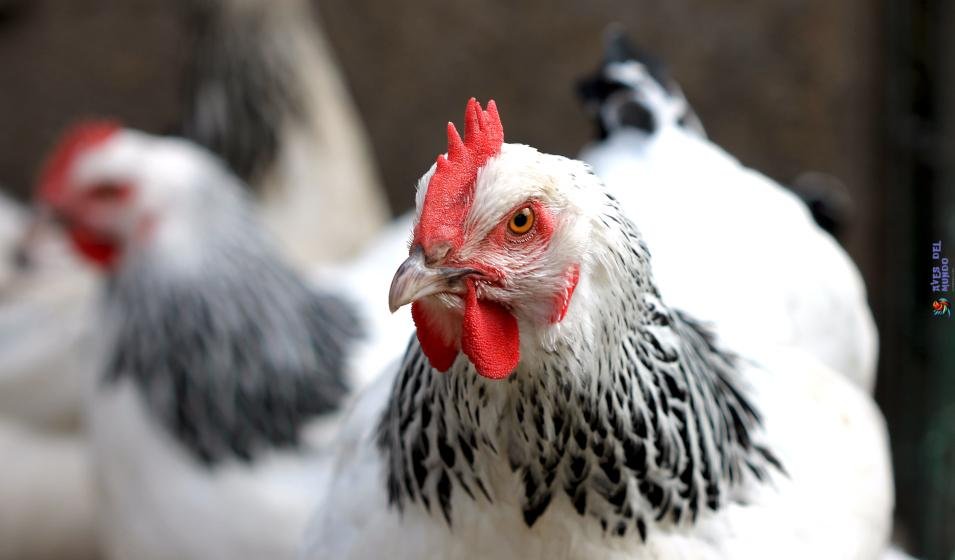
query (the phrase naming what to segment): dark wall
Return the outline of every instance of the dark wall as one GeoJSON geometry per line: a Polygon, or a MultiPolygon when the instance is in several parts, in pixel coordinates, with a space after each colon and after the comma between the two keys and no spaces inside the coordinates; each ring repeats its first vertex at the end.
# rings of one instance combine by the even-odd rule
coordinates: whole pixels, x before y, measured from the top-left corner
{"type": "Polygon", "coordinates": [[[951,559],[955,553],[955,398],[955,324],[950,318],[934,317],[930,311],[933,299],[946,294],[953,301],[952,293],[936,294],[931,291],[932,243],[942,240],[944,256],[955,256],[955,83],[952,64],[955,51],[951,30],[955,22],[955,4],[944,0],[892,0],[887,2],[887,34],[885,128],[886,156],[880,166],[886,178],[886,226],[874,240],[886,253],[880,276],[885,278],[881,319],[882,365],[877,396],[892,433],[897,492],[897,513],[906,520],[914,552],[925,558],[951,559]]]}
{"type": "MultiPolygon", "coordinates": [[[[395,4],[374,0],[328,0],[318,3],[330,40],[337,51],[372,138],[394,208],[401,209],[411,203],[410,187],[443,147],[443,122],[460,119],[467,97],[497,98],[511,139],[533,144],[545,150],[571,155],[590,137],[590,127],[577,105],[571,88],[575,79],[595,66],[600,54],[602,29],[611,21],[623,22],[637,41],[667,60],[703,119],[711,136],[748,164],[786,182],[808,170],[828,172],[848,184],[857,204],[857,222],[848,239],[853,253],[867,271],[874,254],[866,235],[876,214],[872,174],[874,111],[879,89],[874,72],[874,15],[864,1],[793,0],[728,2],[716,0],[631,1],[547,0],[460,2],[425,0],[395,4]]],[[[177,0],[0,0],[0,182],[19,192],[27,191],[41,156],[63,126],[78,115],[117,115],[130,125],[157,132],[172,127],[179,112],[180,70],[188,52],[177,0]]]]}
{"type": "Polygon", "coordinates": [[[444,147],[443,123],[450,119],[460,121],[467,97],[497,99],[509,139],[533,144],[543,150],[573,155],[592,133],[576,102],[570,84],[600,60],[602,30],[612,21],[622,22],[640,44],[665,58],[714,139],[750,165],[786,182],[808,170],[827,172],[847,183],[857,204],[856,224],[848,244],[867,269],[873,253],[866,241],[875,211],[871,170],[877,142],[877,123],[872,119],[880,100],[876,74],[876,16],[869,1],[793,0],[728,2],[717,0],[634,1],[540,0],[449,3],[443,0],[420,0],[386,11],[379,0],[326,0],[318,2],[327,30],[341,58],[358,103],[368,123],[395,208],[408,207],[413,183],[444,147]]]}
{"type": "Polygon", "coordinates": [[[183,34],[178,15],[168,7],[176,4],[169,0],[0,0],[0,183],[20,193],[27,192],[42,156],[55,140],[58,131],[78,117],[99,115],[119,117],[132,126],[158,131],[172,124],[178,111],[178,84],[184,53],[181,47],[183,34]]]}

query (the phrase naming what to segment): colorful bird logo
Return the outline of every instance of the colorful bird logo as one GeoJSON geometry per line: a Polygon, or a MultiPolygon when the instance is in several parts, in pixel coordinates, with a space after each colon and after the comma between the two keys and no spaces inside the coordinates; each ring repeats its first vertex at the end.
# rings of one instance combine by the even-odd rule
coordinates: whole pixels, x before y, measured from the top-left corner
{"type": "Polygon", "coordinates": [[[932,305],[933,309],[933,315],[940,317],[942,316],[951,317],[951,306],[950,302],[947,298],[943,297],[935,300],[932,305]]]}

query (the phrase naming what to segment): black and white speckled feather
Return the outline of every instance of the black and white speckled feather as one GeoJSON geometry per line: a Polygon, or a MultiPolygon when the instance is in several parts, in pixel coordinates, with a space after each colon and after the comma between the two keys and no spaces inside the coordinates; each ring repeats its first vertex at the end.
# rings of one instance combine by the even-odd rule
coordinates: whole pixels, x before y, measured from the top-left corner
{"type": "Polygon", "coordinates": [[[746,478],[765,479],[769,470],[783,468],[760,438],[760,415],[748,400],[736,370],[736,358],[716,347],[707,330],[689,318],[664,306],[650,278],[647,252],[629,222],[615,217],[616,203],[608,198],[608,214],[603,217],[605,227],[619,229],[625,243],[607,249],[621,277],[612,282],[611,301],[594,321],[594,338],[563,338],[538,361],[523,362],[507,382],[489,382],[476,374],[468,360],[460,359],[446,375],[433,371],[415,340],[409,347],[378,429],[378,444],[387,464],[389,501],[398,508],[423,507],[453,526],[452,493],[463,493],[473,500],[495,501],[495,492],[488,479],[492,463],[504,460],[523,482],[522,510],[525,523],[531,527],[559,494],[567,497],[579,513],[615,536],[637,535],[644,540],[652,524],[691,525],[705,510],[716,511],[738,497],[736,491],[746,478]]]}

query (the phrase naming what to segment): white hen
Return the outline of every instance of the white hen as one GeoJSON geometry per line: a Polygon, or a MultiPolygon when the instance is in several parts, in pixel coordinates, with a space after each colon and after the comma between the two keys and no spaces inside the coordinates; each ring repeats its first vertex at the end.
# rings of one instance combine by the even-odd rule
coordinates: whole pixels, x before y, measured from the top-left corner
{"type": "Polygon", "coordinates": [[[627,215],[637,223],[654,259],[654,275],[666,301],[715,326],[724,342],[736,349],[758,348],[765,343],[799,347],[870,392],[874,389],[878,348],[877,334],[861,276],[852,261],[836,241],[815,224],[805,205],[792,193],[758,172],[748,169],[702,134],[702,128],[678,87],[659,66],[632,52],[622,35],[614,35],[608,44],[607,58],[596,75],[583,84],[581,89],[604,137],[581,151],[580,158],[591,164],[627,215]]]}
{"type": "MultiPolygon", "coordinates": [[[[352,355],[363,350],[357,339],[366,333],[370,344],[388,336],[363,325],[348,294],[318,293],[276,254],[239,183],[211,154],[186,140],[154,137],[107,123],[88,123],[68,134],[50,159],[37,191],[37,215],[52,217],[63,226],[78,254],[101,268],[109,280],[96,331],[100,360],[87,409],[100,492],[100,517],[109,559],[291,559],[300,541],[307,515],[325,487],[327,457],[323,452],[350,387],[359,386],[367,376],[349,369],[348,364],[368,362],[352,355]]],[[[400,352],[410,331],[406,317],[395,351],[400,352]]],[[[400,317],[383,324],[402,326],[400,317]]]]}
{"type": "Polygon", "coordinates": [[[403,359],[359,400],[342,433],[333,484],[314,517],[303,557],[308,559],[637,558],[874,558],[885,548],[891,517],[892,487],[884,422],[869,397],[801,351],[768,345],[740,360],[718,345],[702,325],[672,307],[656,288],[649,255],[633,222],[585,164],[504,141],[493,101],[485,112],[471,99],[463,143],[450,127],[448,152],[420,181],[411,255],[395,274],[389,298],[392,309],[410,302],[418,331],[403,359]]]}

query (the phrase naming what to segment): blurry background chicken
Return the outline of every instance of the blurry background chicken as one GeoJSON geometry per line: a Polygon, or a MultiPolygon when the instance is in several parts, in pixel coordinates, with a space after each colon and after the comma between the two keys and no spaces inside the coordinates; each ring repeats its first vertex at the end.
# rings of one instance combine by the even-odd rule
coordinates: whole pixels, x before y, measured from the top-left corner
{"type": "MultiPolygon", "coordinates": [[[[892,435],[898,496],[897,513],[912,551],[928,558],[949,558],[955,548],[955,488],[949,476],[955,466],[955,362],[951,350],[955,322],[932,316],[931,242],[939,240],[955,248],[954,154],[955,84],[944,66],[955,57],[955,5],[938,1],[828,2],[824,0],[725,3],[711,0],[611,2],[572,0],[473,5],[420,0],[397,12],[381,0],[324,0],[315,6],[368,131],[393,210],[409,208],[413,181],[446,140],[433,125],[459,113],[461,100],[473,95],[523,110],[508,112],[508,138],[535,145],[548,152],[572,155],[592,137],[590,119],[578,106],[571,85],[600,59],[604,26],[619,20],[639,43],[665,60],[706,127],[707,136],[749,166],[782,183],[843,184],[851,197],[853,210],[842,240],[864,276],[881,339],[877,393],[892,435]]],[[[25,196],[43,153],[68,121],[79,115],[111,113],[131,126],[154,132],[180,131],[190,97],[186,94],[193,33],[186,22],[196,14],[166,0],[1,0],[0,15],[0,181],[13,195],[25,196]]],[[[346,225],[348,238],[366,233],[346,225]]],[[[768,300],[767,313],[781,312],[768,300]]]]}
{"type": "MultiPolygon", "coordinates": [[[[328,50],[306,3],[291,1],[276,5],[242,1],[200,0],[175,4],[170,11],[189,35],[190,65],[180,68],[184,110],[166,127],[208,146],[249,183],[268,229],[281,248],[300,268],[353,255],[376,234],[386,217],[385,204],[361,129],[328,50]],[[354,227],[352,235],[342,236],[338,232],[354,227]]],[[[4,197],[2,237],[3,265],[0,321],[3,336],[0,355],[0,446],[10,458],[0,488],[0,558],[34,559],[71,557],[79,559],[97,557],[92,501],[93,466],[81,420],[82,401],[102,369],[97,282],[60,239],[38,230],[28,233],[29,255],[15,253],[14,248],[28,219],[17,203],[4,197]]],[[[286,535],[274,533],[279,545],[293,551],[298,532],[290,521],[286,535]]],[[[301,521],[312,500],[302,493],[301,521]]],[[[4,5],[4,14],[16,13],[23,6],[4,5]]],[[[167,172],[179,174],[174,160],[167,172]]]]}
{"type": "MultiPolygon", "coordinates": [[[[370,339],[369,352],[385,353],[389,343],[380,341],[361,308],[368,295],[342,283],[336,292],[328,281],[316,286],[289,265],[269,238],[246,187],[211,153],[182,138],[151,136],[104,121],[90,121],[71,128],[49,157],[35,192],[35,231],[53,229],[68,238],[73,252],[98,270],[104,288],[97,302],[89,346],[96,348],[93,373],[82,393],[97,499],[96,504],[103,549],[110,560],[295,558],[308,513],[320,497],[329,456],[323,450],[334,435],[335,417],[369,374],[350,368],[366,362],[353,356],[363,348],[359,339],[370,339]]],[[[405,346],[410,330],[399,323],[393,346],[395,356],[405,346]]],[[[24,259],[33,256],[31,240],[23,244],[24,259]]],[[[372,277],[387,278],[387,262],[372,277]]]]}

